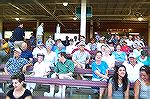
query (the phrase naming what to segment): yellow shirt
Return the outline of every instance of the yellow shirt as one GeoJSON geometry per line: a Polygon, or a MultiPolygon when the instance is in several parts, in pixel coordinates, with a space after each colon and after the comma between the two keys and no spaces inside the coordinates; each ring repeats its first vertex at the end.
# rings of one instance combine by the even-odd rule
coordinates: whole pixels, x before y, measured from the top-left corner
{"type": "Polygon", "coordinates": [[[6,53],[9,53],[10,51],[9,44],[7,42],[1,46],[1,49],[5,50],[6,53]]]}

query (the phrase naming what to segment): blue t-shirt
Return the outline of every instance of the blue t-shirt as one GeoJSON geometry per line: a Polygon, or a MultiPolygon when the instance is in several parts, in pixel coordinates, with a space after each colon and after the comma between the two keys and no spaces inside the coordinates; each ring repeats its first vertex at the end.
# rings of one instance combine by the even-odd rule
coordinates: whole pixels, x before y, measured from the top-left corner
{"type": "Polygon", "coordinates": [[[20,56],[21,58],[25,58],[25,59],[29,60],[29,58],[33,58],[33,55],[31,51],[27,50],[23,51],[22,51],[20,56]]]}
{"type": "Polygon", "coordinates": [[[150,64],[150,57],[147,56],[147,58],[146,56],[144,60],[140,58],[142,57],[140,55],[138,58],[137,56],[137,61],[140,62],[141,62],[145,65],[149,66],[150,64]]]}
{"type": "Polygon", "coordinates": [[[108,66],[106,62],[102,61],[101,60],[101,64],[97,64],[95,61],[91,64],[92,68],[93,75],[92,80],[94,78],[95,79],[99,79],[103,80],[103,78],[102,78],[97,75],[96,75],[94,71],[98,70],[101,74],[105,75],[106,73],[107,68],[108,70],[108,66]]]}
{"type": "Polygon", "coordinates": [[[118,52],[114,52],[111,54],[115,56],[115,60],[118,60],[120,62],[124,62],[125,61],[127,56],[125,52],[123,52],[120,54],[116,53],[118,52]]]}
{"type": "Polygon", "coordinates": [[[14,40],[17,41],[23,41],[25,39],[23,37],[25,36],[24,29],[20,28],[22,27],[18,27],[14,29],[14,33],[12,35],[14,40]]]}

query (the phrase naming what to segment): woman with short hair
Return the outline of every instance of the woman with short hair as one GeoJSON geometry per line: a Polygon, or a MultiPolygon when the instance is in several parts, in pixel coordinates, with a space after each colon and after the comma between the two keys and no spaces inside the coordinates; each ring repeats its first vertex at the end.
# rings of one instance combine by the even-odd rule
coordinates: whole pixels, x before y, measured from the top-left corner
{"type": "Polygon", "coordinates": [[[24,74],[20,73],[16,73],[18,74],[14,74],[11,78],[13,86],[13,89],[8,92],[6,96],[6,99],[32,99],[32,95],[30,91],[29,90],[24,88],[23,86],[24,84],[25,78],[24,74]]]}

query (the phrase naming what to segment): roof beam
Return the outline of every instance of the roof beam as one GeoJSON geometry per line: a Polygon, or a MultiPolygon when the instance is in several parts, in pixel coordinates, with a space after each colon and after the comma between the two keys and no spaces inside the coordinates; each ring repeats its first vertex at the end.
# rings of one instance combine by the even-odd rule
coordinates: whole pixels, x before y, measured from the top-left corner
{"type": "Polygon", "coordinates": [[[40,3],[36,0],[33,1],[42,8],[49,14],[62,25],[65,27],[65,25],[53,14],[42,4],[40,3]]]}
{"type": "Polygon", "coordinates": [[[7,3],[10,5],[20,11],[23,12],[23,13],[28,15],[28,13],[27,13],[18,7],[12,4],[13,3],[7,3]]]}

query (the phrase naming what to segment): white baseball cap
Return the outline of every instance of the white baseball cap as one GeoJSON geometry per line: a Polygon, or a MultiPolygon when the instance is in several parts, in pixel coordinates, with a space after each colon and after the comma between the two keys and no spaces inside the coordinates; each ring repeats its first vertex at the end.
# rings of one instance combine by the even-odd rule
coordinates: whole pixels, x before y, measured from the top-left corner
{"type": "Polygon", "coordinates": [[[16,51],[20,53],[22,52],[20,48],[15,48],[14,51],[16,51]]]}

